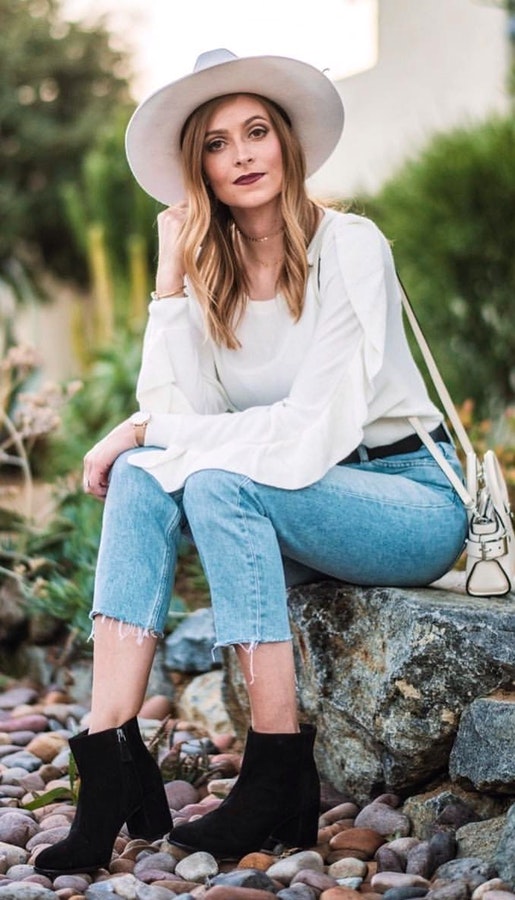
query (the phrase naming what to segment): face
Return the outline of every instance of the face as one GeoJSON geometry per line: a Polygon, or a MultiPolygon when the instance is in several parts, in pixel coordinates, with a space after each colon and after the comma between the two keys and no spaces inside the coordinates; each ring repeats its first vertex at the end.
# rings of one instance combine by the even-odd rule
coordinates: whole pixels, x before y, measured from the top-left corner
{"type": "Polygon", "coordinates": [[[231,208],[254,209],[278,202],[283,180],[282,154],[279,140],[264,106],[258,99],[244,95],[237,95],[226,100],[216,109],[207,124],[203,154],[203,168],[205,176],[216,197],[231,208]]]}

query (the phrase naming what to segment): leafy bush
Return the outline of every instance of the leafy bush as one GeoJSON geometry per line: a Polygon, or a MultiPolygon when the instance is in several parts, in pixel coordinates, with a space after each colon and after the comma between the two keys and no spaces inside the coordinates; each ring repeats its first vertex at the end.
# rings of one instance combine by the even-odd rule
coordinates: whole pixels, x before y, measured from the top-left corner
{"type": "Polygon", "coordinates": [[[469,128],[462,128],[435,137],[421,154],[404,166],[376,197],[363,199],[362,206],[392,241],[398,267],[453,397],[458,404],[469,398],[474,399],[478,416],[498,414],[510,403],[515,387],[515,329],[512,325],[515,287],[515,119],[494,119],[469,128]]]}

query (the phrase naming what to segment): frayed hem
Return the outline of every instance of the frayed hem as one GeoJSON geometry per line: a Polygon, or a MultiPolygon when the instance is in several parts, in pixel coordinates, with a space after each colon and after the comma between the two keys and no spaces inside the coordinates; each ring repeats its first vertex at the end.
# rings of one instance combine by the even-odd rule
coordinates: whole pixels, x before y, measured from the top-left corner
{"type": "Polygon", "coordinates": [[[263,640],[237,641],[216,642],[212,649],[212,657],[215,662],[215,654],[217,649],[231,646],[240,648],[250,657],[250,667],[249,671],[250,677],[249,685],[255,684],[254,663],[254,653],[258,646],[262,644],[292,642],[292,636],[285,639],[263,640]]]}
{"type": "Polygon", "coordinates": [[[163,636],[160,632],[120,620],[105,614],[97,613],[93,613],[91,617],[92,619],[92,626],[88,641],[94,641],[95,635],[95,621],[100,616],[102,623],[109,622],[109,631],[116,627],[118,632],[118,638],[122,641],[129,637],[136,637],[136,645],[141,646],[147,638],[158,639],[163,636]]]}

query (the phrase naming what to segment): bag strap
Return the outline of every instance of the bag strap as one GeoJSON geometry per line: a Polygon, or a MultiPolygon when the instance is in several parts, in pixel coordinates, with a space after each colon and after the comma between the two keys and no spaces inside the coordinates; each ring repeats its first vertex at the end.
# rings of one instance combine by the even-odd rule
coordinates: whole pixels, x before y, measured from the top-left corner
{"type": "Polygon", "coordinates": [[[476,511],[476,504],[478,473],[478,466],[477,457],[469,437],[465,429],[444,382],[401,279],[397,273],[402,305],[404,311],[417,342],[442,405],[466,457],[466,473],[467,487],[465,487],[436,444],[418,417],[407,417],[410,423],[422,441],[444,472],[467,509],[471,511],[476,511]]]}

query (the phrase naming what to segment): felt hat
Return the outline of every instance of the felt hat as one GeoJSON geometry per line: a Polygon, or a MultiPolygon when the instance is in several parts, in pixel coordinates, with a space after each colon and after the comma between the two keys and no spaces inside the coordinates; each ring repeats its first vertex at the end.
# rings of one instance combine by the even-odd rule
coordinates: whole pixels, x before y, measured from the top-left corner
{"type": "Polygon", "coordinates": [[[146,192],[165,205],[171,205],[184,199],[180,142],[182,128],[190,114],[208,100],[231,93],[245,93],[258,94],[275,102],[286,112],[304,150],[308,176],[318,170],[335,148],[343,127],[343,105],[339,93],[328,77],[311,65],[294,59],[277,56],[260,56],[239,58],[226,49],[217,49],[201,54],[197,59],[193,73],[169,84],[154,92],[137,107],[129,123],[126,134],[126,150],[128,162],[137,181],[146,192]]]}

